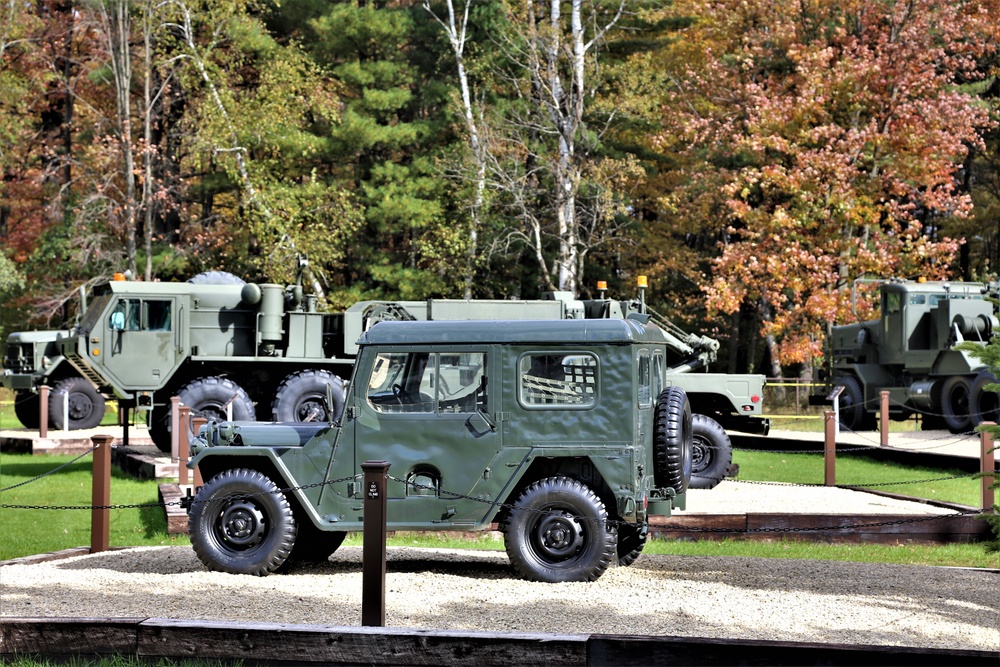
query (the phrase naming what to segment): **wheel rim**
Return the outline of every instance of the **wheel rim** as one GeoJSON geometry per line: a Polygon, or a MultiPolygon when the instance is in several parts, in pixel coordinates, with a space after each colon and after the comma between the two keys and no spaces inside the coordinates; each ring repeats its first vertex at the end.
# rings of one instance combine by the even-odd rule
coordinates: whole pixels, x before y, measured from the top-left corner
{"type": "Polygon", "coordinates": [[[69,415],[71,420],[82,421],[91,415],[94,407],[92,401],[86,396],[76,393],[71,393],[69,397],[69,415]]]}
{"type": "Polygon", "coordinates": [[[691,473],[700,473],[707,469],[713,461],[712,448],[707,438],[696,436],[693,439],[691,473]]]}
{"type": "Polygon", "coordinates": [[[534,530],[535,536],[535,544],[539,555],[548,561],[553,562],[565,561],[577,554],[582,547],[584,542],[583,530],[578,520],[566,511],[560,511],[548,514],[539,519],[534,530]]]}
{"type": "Polygon", "coordinates": [[[266,527],[264,514],[254,503],[248,500],[237,500],[228,504],[220,514],[218,529],[223,543],[237,550],[244,551],[260,544],[266,533],[266,527]]]}
{"type": "Polygon", "coordinates": [[[949,404],[952,410],[955,415],[963,415],[968,413],[970,404],[970,398],[969,391],[965,386],[958,385],[951,393],[949,397],[949,404]]]}
{"type": "Polygon", "coordinates": [[[326,417],[326,411],[322,399],[314,396],[309,396],[302,400],[296,407],[296,413],[297,421],[303,422],[324,420],[326,417]]]}

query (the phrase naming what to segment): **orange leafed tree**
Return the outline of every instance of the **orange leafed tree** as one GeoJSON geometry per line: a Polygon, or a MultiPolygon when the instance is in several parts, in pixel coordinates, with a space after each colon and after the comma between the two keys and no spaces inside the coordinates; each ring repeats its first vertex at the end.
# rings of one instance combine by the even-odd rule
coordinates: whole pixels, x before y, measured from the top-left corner
{"type": "Polygon", "coordinates": [[[818,0],[723,0],[712,3],[678,0],[669,11],[695,20],[683,31],[684,65],[676,74],[664,105],[663,145],[684,146],[690,180],[673,195],[678,214],[708,210],[722,212],[724,242],[705,290],[709,309],[728,314],[750,305],[758,314],[774,367],[766,370],[780,375],[780,363],[807,362],[820,353],[826,325],[850,318],[850,284],[856,277],[946,276],[960,240],[942,238],[937,229],[943,219],[968,215],[972,202],[956,177],[969,148],[981,144],[980,133],[990,122],[986,110],[956,84],[978,78],[977,60],[995,47],[998,15],[993,2],[930,0],[849,0],[832,4],[818,0]]]}

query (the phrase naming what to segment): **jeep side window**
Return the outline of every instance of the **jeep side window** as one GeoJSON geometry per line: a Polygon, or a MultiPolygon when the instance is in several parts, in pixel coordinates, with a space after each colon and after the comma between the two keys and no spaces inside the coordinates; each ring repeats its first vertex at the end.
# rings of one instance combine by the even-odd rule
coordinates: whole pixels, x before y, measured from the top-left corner
{"type": "Polygon", "coordinates": [[[650,356],[648,350],[643,350],[639,352],[638,363],[638,406],[641,408],[649,408],[652,404],[651,394],[652,390],[651,367],[650,356]]]}
{"type": "Polygon", "coordinates": [[[664,356],[662,350],[656,350],[653,357],[652,398],[657,399],[663,390],[664,378],[664,356]]]}
{"type": "Polygon", "coordinates": [[[436,379],[437,413],[473,413],[480,409],[487,410],[486,392],[487,388],[486,361],[485,353],[477,352],[460,352],[435,355],[438,359],[436,379]]]}
{"type": "Polygon", "coordinates": [[[545,353],[529,353],[522,356],[519,361],[519,395],[521,403],[526,406],[561,406],[588,407],[596,403],[597,387],[597,359],[591,353],[579,353],[568,355],[545,353]]]}
{"type": "Polygon", "coordinates": [[[486,355],[480,352],[433,353],[395,352],[378,354],[369,380],[368,401],[376,411],[386,413],[473,413],[487,406],[486,355]]]}

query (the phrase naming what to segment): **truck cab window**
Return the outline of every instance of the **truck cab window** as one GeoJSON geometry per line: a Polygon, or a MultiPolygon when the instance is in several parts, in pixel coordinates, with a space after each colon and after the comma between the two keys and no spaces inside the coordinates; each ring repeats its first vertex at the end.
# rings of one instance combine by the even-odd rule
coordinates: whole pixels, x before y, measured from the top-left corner
{"type": "Polygon", "coordinates": [[[171,310],[169,301],[144,301],[146,329],[152,331],[170,331],[171,327],[171,310]]]}

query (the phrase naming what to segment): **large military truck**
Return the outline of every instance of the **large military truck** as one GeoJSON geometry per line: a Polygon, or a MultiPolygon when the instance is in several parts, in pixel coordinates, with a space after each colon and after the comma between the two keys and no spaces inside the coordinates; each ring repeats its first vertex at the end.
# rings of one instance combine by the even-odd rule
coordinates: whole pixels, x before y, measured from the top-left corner
{"type": "Polygon", "coordinates": [[[985,365],[966,350],[955,348],[963,342],[984,346],[999,327],[992,302],[988,299],[989,285],[979,283],[890,279],[876,282],[881,310],[878,318],[833,328],[827,344],[826,388],[809,399],[814,404],[829,403],[829,398],[839,387],[839,415],[841,426],[854,431],[874,429],[880,408],[882,391],[889,391],[889,417],[895,420],[904,420],[919,413],[924,428],[946,428],[955,433],[965,432],[984,420],[997,420],[1000,410],[997,393],[986,390],[995,380],[985,365]]]}
{"type": "MultiPolygon", "coordinates": [[[[42,330],[11,333],[7,339],[0,374],[0,387],[13,391],[15,415],[25,428],[36,429],[40,426],[40,388],[45,385],[50,388],[48,403],[49,426],[57,429],[76,430],[93,428],[100,424],[106,411],[105,397],[67,361],[57,342],[75,335],[72,330],[42,330]]],[[[197,284],[243,284],[242,280],[232,274],[219,271],[208,271],[192,277],[187,282],[197,284]]],[[[86,312],[86,294],[81,288],[78,318],[86,312]]],[[[126,279],[125,273],[119,278],[126,279]]]]}
{"type": "Polygon", "coordinates": [[[171,449],[170,399],[176,396],[197,415],[206,418],[295,422],[330,419],[323,402],[327,385],[334,386],[335,411],[339,412],[345,377],[349,377],[358,349],[356,340],[376,322],[397,320],[544,319],[624,319],[630,312],[652,316],[667,349],[663,367],[687,393],[696,415],[693,488],[710,488],[728,475],[733,450],[726,429],[767,434],[769,423],[762,415],[763,375],[731,375],[705,372],[719,350],[717,340],[684,332],[649,309],[642,298],[620,301],[605,298],[582,301],[563,291],[537,301],[431,299],[426,301],[360,302],[339,313],[319,313],[315,296],[305,294],[300,280],[290,286],[246,284],[239,280],[193,280],[183,283],[114,280],[91,290],[83,316],[71,335],[57,337],[53,354],[65,359],[76,387],[85,387],[98,396],[116,397],[121,407],[147,412],[151,438],[163,452],[171,449]]]}
{"type": "Polygon", "coordinates": [[[687,397],[666,372],[667,347],[659,329],[635,314],[627,319],[571,320],[380,322],[361,335],[359,353],[339,421],[305,423],[209,422],[193,442],[189,468],[198,468],[206,481],[189,505],[189,530],[194,551],[209,570],[266,576],[290,561],[324,561],[340,546],[347,532],[363,530],[364,517],[362,463],[373,460],[389,462],[385,512],[388,530],[501,530],[510,562],[519,576],[542,582],[594,581],[614,562],[628,566],[642,553],[650,517],[685,508],[691,463],[692,417],[687,397]]]}

